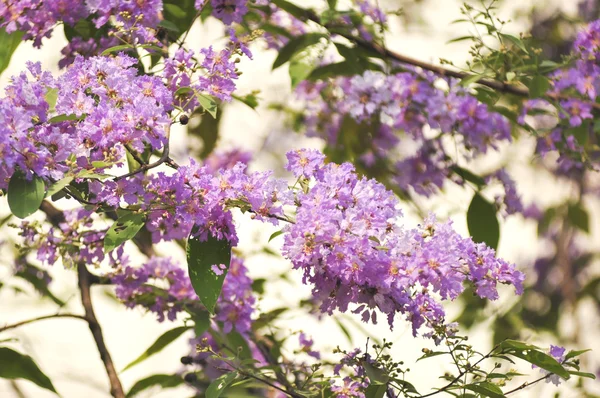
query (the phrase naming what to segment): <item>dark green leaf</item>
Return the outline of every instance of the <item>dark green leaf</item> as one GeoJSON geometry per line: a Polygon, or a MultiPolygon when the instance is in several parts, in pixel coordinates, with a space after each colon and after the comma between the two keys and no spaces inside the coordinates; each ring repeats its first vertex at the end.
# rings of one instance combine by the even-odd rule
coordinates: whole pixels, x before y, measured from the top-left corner
{"type": "Polygon", "coordinates": [[[544,96],[550,87],[550,83],[548,79],[544,76],[540,75],[535,75],[531,80],[528,85],[530,96],[530,98],[536,98],[544,96]]]}
{"type": "Polygon", "coordinates": [[[570,374],[586,378],[589,378],[595,380],[596,378],[596,376],[594,374],[585,372],[573,371],[569,371],[570,374]]]}
{"type": "Polygon", "coordinates": [[[180,385],[184,382],[181,376],[176,374],[172,375],[162,374],[158,374],[143,379],[136,382],[126,395],[129,398],[134,396],[142,391],[154,386],[159,386],[163,389],[176,387],[180,385]]]}
{"type": "Polygon", "coordinates": [[[388,374],[384,370],[379,368],[372,364],[367,361],[363,361],[362,364],[367,376],[369,377],[371,384],[387,384],[390,378],[388,374]]]}
{"type": "Polygon", "coordinates": [[[309,47],[318,43],[322,39],[328,37],[324,34],[320,33],[309,33],[302,35],[298,36],[288,41],[279,51],[279,53],[271,69],[275,69],[281,66],[290,60],[293,56],[309,47]]]}
{"type": "Polygon", "coordinates": [[[233,381],[237,376],[237,372],[233,372],[224,374],[219,377],[212,382],[208,387],[205,393],[207,398],[219,398],[225,390],[233,381]]]}
{"type": "Polygon", "coordinates": [[[587,211],[579,204],[570,204],[568,210],[568,219],[571,224],[584,232],[589,233],[589,216],[587,211]]]}
{"type": "Polygon", "coordinates": [[[299,83],[306,79],[311,73],[314,67],[306,63],[294,60],[291,60],[289,67],[289,73],[291,81],[292,88],[296,87],[299,83]]]}
{"type": "Polygon", "coordinates": [[[127,365],[122,371],[123,372],[147,359],[151,356],[161,351],[184,333],[191,328],[183,326],[185,327],[178,327],[174,329],[168,331],[163,334],[143,353],[136,359],[127,365]]]}
{"type": "Polygon", "coordinates": [[[479,193],[476,193],[473,198],[467,212],[467,222],[470,234],[475,242],[483,242],[492,248],[497,249],[500,232],[500,227],[497,219],[495,206],[482,197],[479,193]]]}
{"type": "MultiPolygon", "coordinates": [[[[556,374],[564,379],[569,379],[569,372],[554,358],[536,349],[528,348],[523,349],[515,348],[503,353],[517,357],[552,373],[556,374]]],[[[501,347],[506,347],[505,342],[501,344],[501,347]]]]}
{"type": "Polygon", "coordinates": [[[164,21],[168,21],[170,27],[177,26],[177,31],[171,29],[167,29],[168,37],[171,42],[176,41],[185,32],[191,27],[197,16],[197,10],[195,9],[194,0],[165,0],[163,3],[163,13],[164,21]]]}
{"type": "Polygon", "coordinates": [[[245,96],[242,96],[232,95],[233,98],[245,104],[252,109],[256,109],[259,105],[258,98],[255,94],[249,94],[245,96]]]}
{"type": "Polygon", "coordinates": [[[206,241],[200,241],[196,238],[190,237],[187,243],[187,259],[190,278],[195,291],[198,295],[201,301],[210,313],[213,314],[216,303],[222,289],[223,284],[229,268],[231,257],[231,243],[226,240],[220,240],[214,237],[210,233],[206,241]]]}
{"type": "Polygon", "coordinates": [[[177,25],[170,21],[166,20],[163,20],[157,25],[164,28],[169,31],[174,33],[175,34],[179,34],[181,33],[179,28],[177,25]]]}
{"type": "Polygon", "coordinates": [[[383,384],[372,384],[367,387],[367,388],[365,392],[365,397],[368,398],[383,398],[387,390],[387,385],[383,384]]]}
{"type": "Polygon", "coordinates": [[[7,34],[4,28],[0,28],[0,74],[7,68],[10,62],[12,56],[14,52],[18,46],[22,41],[23,32],[17,31],[7,34]]]}
{"type": "Polygon", "coordinates": [[[485,181],[484,178],[477,175],[468,170],[463,168],[459,166],[452,166],[451,169],[454,173],[461,177],[463,180],[468,181],[480,187],[485,185],[485,181]]]}
{"type": "Polygon", "coordinates": [[[11,212],[17,217],[22,219],[32,214],[38,210],[45,196],[45,188],[44,181],[35,174],[29,181],[21,170],[16,170],[10,179],[8,187],[7,198],[11,212]]]}
{"type": "Polygon", "coordinates": [[[483,382],[475,384],[471,384],[464,386],[464,388],[477,393],[484,397],[497,398],[505,398],[505,396],[500,388],[494,384],[487,382],[483,382]]]}
{"type": "Polygon", "coordinates": [[[197,337],[203,335],[207,331],[210,326],[210,316],[208,312],[204,311],[194,314],[193,319],[195,324],[194,327],[194,331],[197,337]]]}
{"type": "Polygon", "coordinates": [[[113,224],[107,232],[104,239],[104,249],[105,253],[108,253],[127,241],[134,238],[135,236],[145,224],[145,214],[141,213],[136,213],[130,212],[130,213],[118,218],[113,224]]]}
{"type": "Polygon", "coordinates": [[[105,56],[114,52],[118,52],[135,50],[135,47],[130,44],[121,44],[123,45],[119,45],[111,47],[105,50],[100,54],[103,56],[105,56]]]}
{"type": "Polygon", "coordinates": [[[39,368],[31,357],[20,353],[7,347],[0,347],[0,378],[11,379],[25,379],[34,383],[40,387],[56,393],[56,391],[51,381],[39,368]]]}

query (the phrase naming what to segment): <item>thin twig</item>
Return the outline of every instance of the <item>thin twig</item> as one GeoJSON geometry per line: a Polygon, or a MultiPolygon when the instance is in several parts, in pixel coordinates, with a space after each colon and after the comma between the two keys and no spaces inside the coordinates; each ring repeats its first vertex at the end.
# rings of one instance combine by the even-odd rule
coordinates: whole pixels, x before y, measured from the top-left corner
{"type": "Polygon", "coordinates": [[[78,282],[81,293],[81,299],[85,312],[89,327],[103,362],[109,378],[111,389],[111,395],[116,398],[125,398],[125,394],[110,354],[105,344],[100,325],[95,315],[92,304],[90,291],[92,274],[90,274],[85,265],[80,263],[77,268],[78,272],[78,282]]]}
{"type": "Polygon", "coordinates": [[[170,149],[169,145],[170,133],[170,125],[168,125],[166,133],[166,137],[163,148],[163,152],[159,160],[149,164],[142,164],[140,168],[133,171],[129,173],[116,177],[113,181],[118,181],[149,170],[157,167],[161,165],[166,162],[169,158],[169,153],[170,149]]]}
{"type": "Polygon", "coordinates": [[[74,314],[54,314],[50,315],[42,316],[34,318],[5,326],[0,328],[0,332],[2,332],[28,324],[43,320],[58,318],[72,318],[79,319],[87,321],[87,319],[85,316],[74,314]]]}
{"type": "Polygon", "coordinates": [[[531,382],[526,382],[521,385],[518,387],[505,393],[504,394],[504,395],[508,395],[518,391],[526,388],[527,387],[537,383],[548,378],[554,374],[550,373],[545,376],[539,378],[531,382]]]}

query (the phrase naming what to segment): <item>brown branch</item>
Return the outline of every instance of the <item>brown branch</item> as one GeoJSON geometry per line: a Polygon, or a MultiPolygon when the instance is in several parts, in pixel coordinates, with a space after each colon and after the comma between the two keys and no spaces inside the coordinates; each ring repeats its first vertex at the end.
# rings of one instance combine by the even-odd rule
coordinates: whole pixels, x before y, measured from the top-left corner
{"type": "Polygon", "coordinates": [[[170,131],[170,124],[167,128],[165,136],[165,140],[162,154],[159,160],[149,164],[142,164],[140,168],[133,171],[129,173],[116,177],[113,181],[118,181],[149,170],[157,167],[168,161],[169,159],[170,145],[169,147],[170,131]]]}
{"type": "MultiPolygon", "coordinates": [[[[434,73],[441,76],[446,76],[461,79],[473,76],[471,73],[449,69],[441,66],[429,63],[392,51],[376,43],[368,41],[345,32],[335,29],[334,33],[365,49],[376,53],[385,58],[389,58],[401,63],[415,66],[434,73]]],[[[498,91],[515,95],[521,97],[530,98],[530,93],[528,88],[501,81],[486,79],[480,79],[476,83],[498,91]]],[[[323,24],[317,14],[309,10],[305,10],[304,18],[316,23],[328,29],[333,27],[329,24],[323,24]]],[[[553,93],[546,93],[546,96],[554,100],[565,100],[572,99],[571,97],[553,93]]],[[[600,103],[588,101],[582,101],[597,110],[600,110],[600,103]]]]}
{"type": "Polygon", "coordinates": [[[548,378],[554,374],[550,373],[545,376],[539,378],[531,382],[526,382],[522,384],[518,387],[503,394],[505,395],[505,396],[513,393],[526,388],[527,387],[537,383],[548,378]]]}
{"type": "Polygon", "coordinates": [[[100,354],[100,357],[104,365],[108,375],[111,387],[111,395],[116,398],[125,398],[125,394],[110,354],[105,344],[100,325],[95,315],[92,304],[90,291],[92,274],[87,269],[85,265],[80,263],[77,268],[78,272],[78,283],[81,293],[81,299],[85,312],[89,327],[100,354]]]}
{"type": "Polygon", "coordinates": [[[42,316],[23,321],[17,323],[4,326],[4,327],[0,328],[0,332],[2,332],[28,324],[43,320],[49,319],[60,318],[71,318],[85,320],[87,321],[87,318],[85,316],[73,314],[53,314],[51,315],[42,316]]]}

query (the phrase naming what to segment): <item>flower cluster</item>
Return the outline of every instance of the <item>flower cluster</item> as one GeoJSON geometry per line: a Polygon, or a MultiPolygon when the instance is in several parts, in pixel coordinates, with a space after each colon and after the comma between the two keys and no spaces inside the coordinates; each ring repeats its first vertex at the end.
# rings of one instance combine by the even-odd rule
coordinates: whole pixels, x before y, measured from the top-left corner
{"type": "MultiPolygon", "coordinates": [[[[142,306],[152,312],[156,313],[160,322],[164,321],[165,317],[172,321],[176,319],[178,313],[189,307],[197,306],[199,302],[186,272],[170,258],[152,257],[141,267],[126,266],[119,269],[111,275],[111,280],[116,286],[116,295],[128,307],[142,306]]],[[[251,318],[255,309],[255,299],[251,287],[252,281],[247,275],[247,270],[241,259],[233,257],[228,274],[225,279],[222,293],[218,299],[215,320],[223,324],[223,328],[227,333],[233,329],[242,334],[246,333],[250,330],[251,318]]]]}
{"type": "Polygon", "coordinates": [[[340,77],[328,82],[305,82],[297,86],[296,95],[303,100],[307,110],[304,117],[307,135],[324,137],[330,146],[343,145],[354,137],[346,137],[348,126],[348,118],[361,126],[367,123],[370,127],[370,138],[362,146],[361,161],[367,166],[397,158],[396,164],[390,166],[396,182],[401,189],[406,190],[410,187],[420,194],[429,195],[439,189],[450,174],[451,157],[445,150],[444,139],[451,134],[454,138],[452,145],[453,153],[457,143],[462,144],[463,154],[467,159],[487,152],[489,148],[495,149],[502,142],[511,141],[510,124],[506,118],[490,110],[487,105],[480,102],[452,79],[440,79],[432,74],[416,70],[391,75],[369,70],[360,75],[351,77],[340,77]],[[402,153],[402,147],[414,148],[410,154],[402,153]],[[406,137],[401,140],[395,132],[406,132],[406,137]],[[449,88],[438,88],[444,82],[449,88]],[[440,132],[433,136],[431,130],[440,132]]]}
{"type": "Polygon", "coordinates": [[[314,296],[322,302],[321,310],[330,314],[334,310],[347,311],[352,303],[354,313],[362,313],[363,320],[376,322],[375,308],[386,314],[391,327],[397,313],[404,314],[412,324],[414,334],[424,324],[431,328],[445,325],[445,314],[438,297],[443,300],[456,298],[464,289],[464,282],[472,282],[478,296],[494,300],[498,298],[497,283],[512,284],[520,294],[524,277],[514,266],[496,257],[493,249],[458,235],[452,228],[451,222],[439,223],[431,215],[419,228],[407,230],[398,223],[402,215],[397,198],[377,181],[358,177],[351,164],[323,164],[324,156],[316,151],[301,150],[288,153],[288,168],[297,177],[305,180],[303,191],[297,194],[296,223],[285,227],[284,255],[292,262],[295,268],[303,270],[305,283],[312,283],[314,296]]]}
{"type": "Polygon", "coordinates": [[[13,78],[12,82],[6,89],[6,97],[0,100],[0,188],[4,188],[16,167],[27,173],[32,172],[41,177],[59,180],[70,170],[74,173],[93,168],[100,168],[123,161],[125,145],[142,153],[147,145],[152,150],[160,150],[167,138],[167,129],[170,122],[167,112],[172,108],[172,97],[159,78],[148,76],[137,76],[137,71],[133,66],[138,62],[132,58],[123,55],[116,57],[96,57],[85,59],[79,56],[67,72],[55,80],[48,72],[42,72],[39,64],[27,64],[32,80],[25,73],[13,78]],[[52,111],[56,116],[51,118],[49,102],[53,102],[52,111]],[[56,96],[55,102],[50,100],[51,94],[56,96]]]}

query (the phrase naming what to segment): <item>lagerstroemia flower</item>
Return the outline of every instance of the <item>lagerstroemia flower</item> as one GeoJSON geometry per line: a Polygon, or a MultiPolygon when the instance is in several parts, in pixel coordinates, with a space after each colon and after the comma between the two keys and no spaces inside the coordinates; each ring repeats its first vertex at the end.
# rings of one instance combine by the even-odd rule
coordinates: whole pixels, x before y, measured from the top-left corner
{"type": "Polygon", "coordinates": [[[322,302],[321,309],[329,314],[336,310],[362,313],[363,320],[376,322],[376,308],[386,315],[392,327],[396,313],[404,314],[412,324],[414,334],[424,324],[432,328],[445,324],[445,314],[439,300],[455,299],[464,289],[464,281],[472,282],[479,296],[494,300],[498,298],[497,283],[510,284],[521,294],[524,276],[513,265],[495,257],[494,250],[482,244],[476,244],[469,238],[463,238],[453,230],[451,222],[440,223],[432,215],[417,229],[406,229],[398,223],[402,215],[397,198],[382,185],[374,180],[358,177],[351,164],[317,164],[312,167],[313,172],[307,176],[307,169],[302,166],[319,157],[309,151],[298,151],[287,154],[291,161],[288,167],[296,177],[310,179],[310,188],[297,194],[296,223],[285,227],[284,254],[296,268],[304,272],[303,282],[313,285],[313,295],[322,302]]]}

